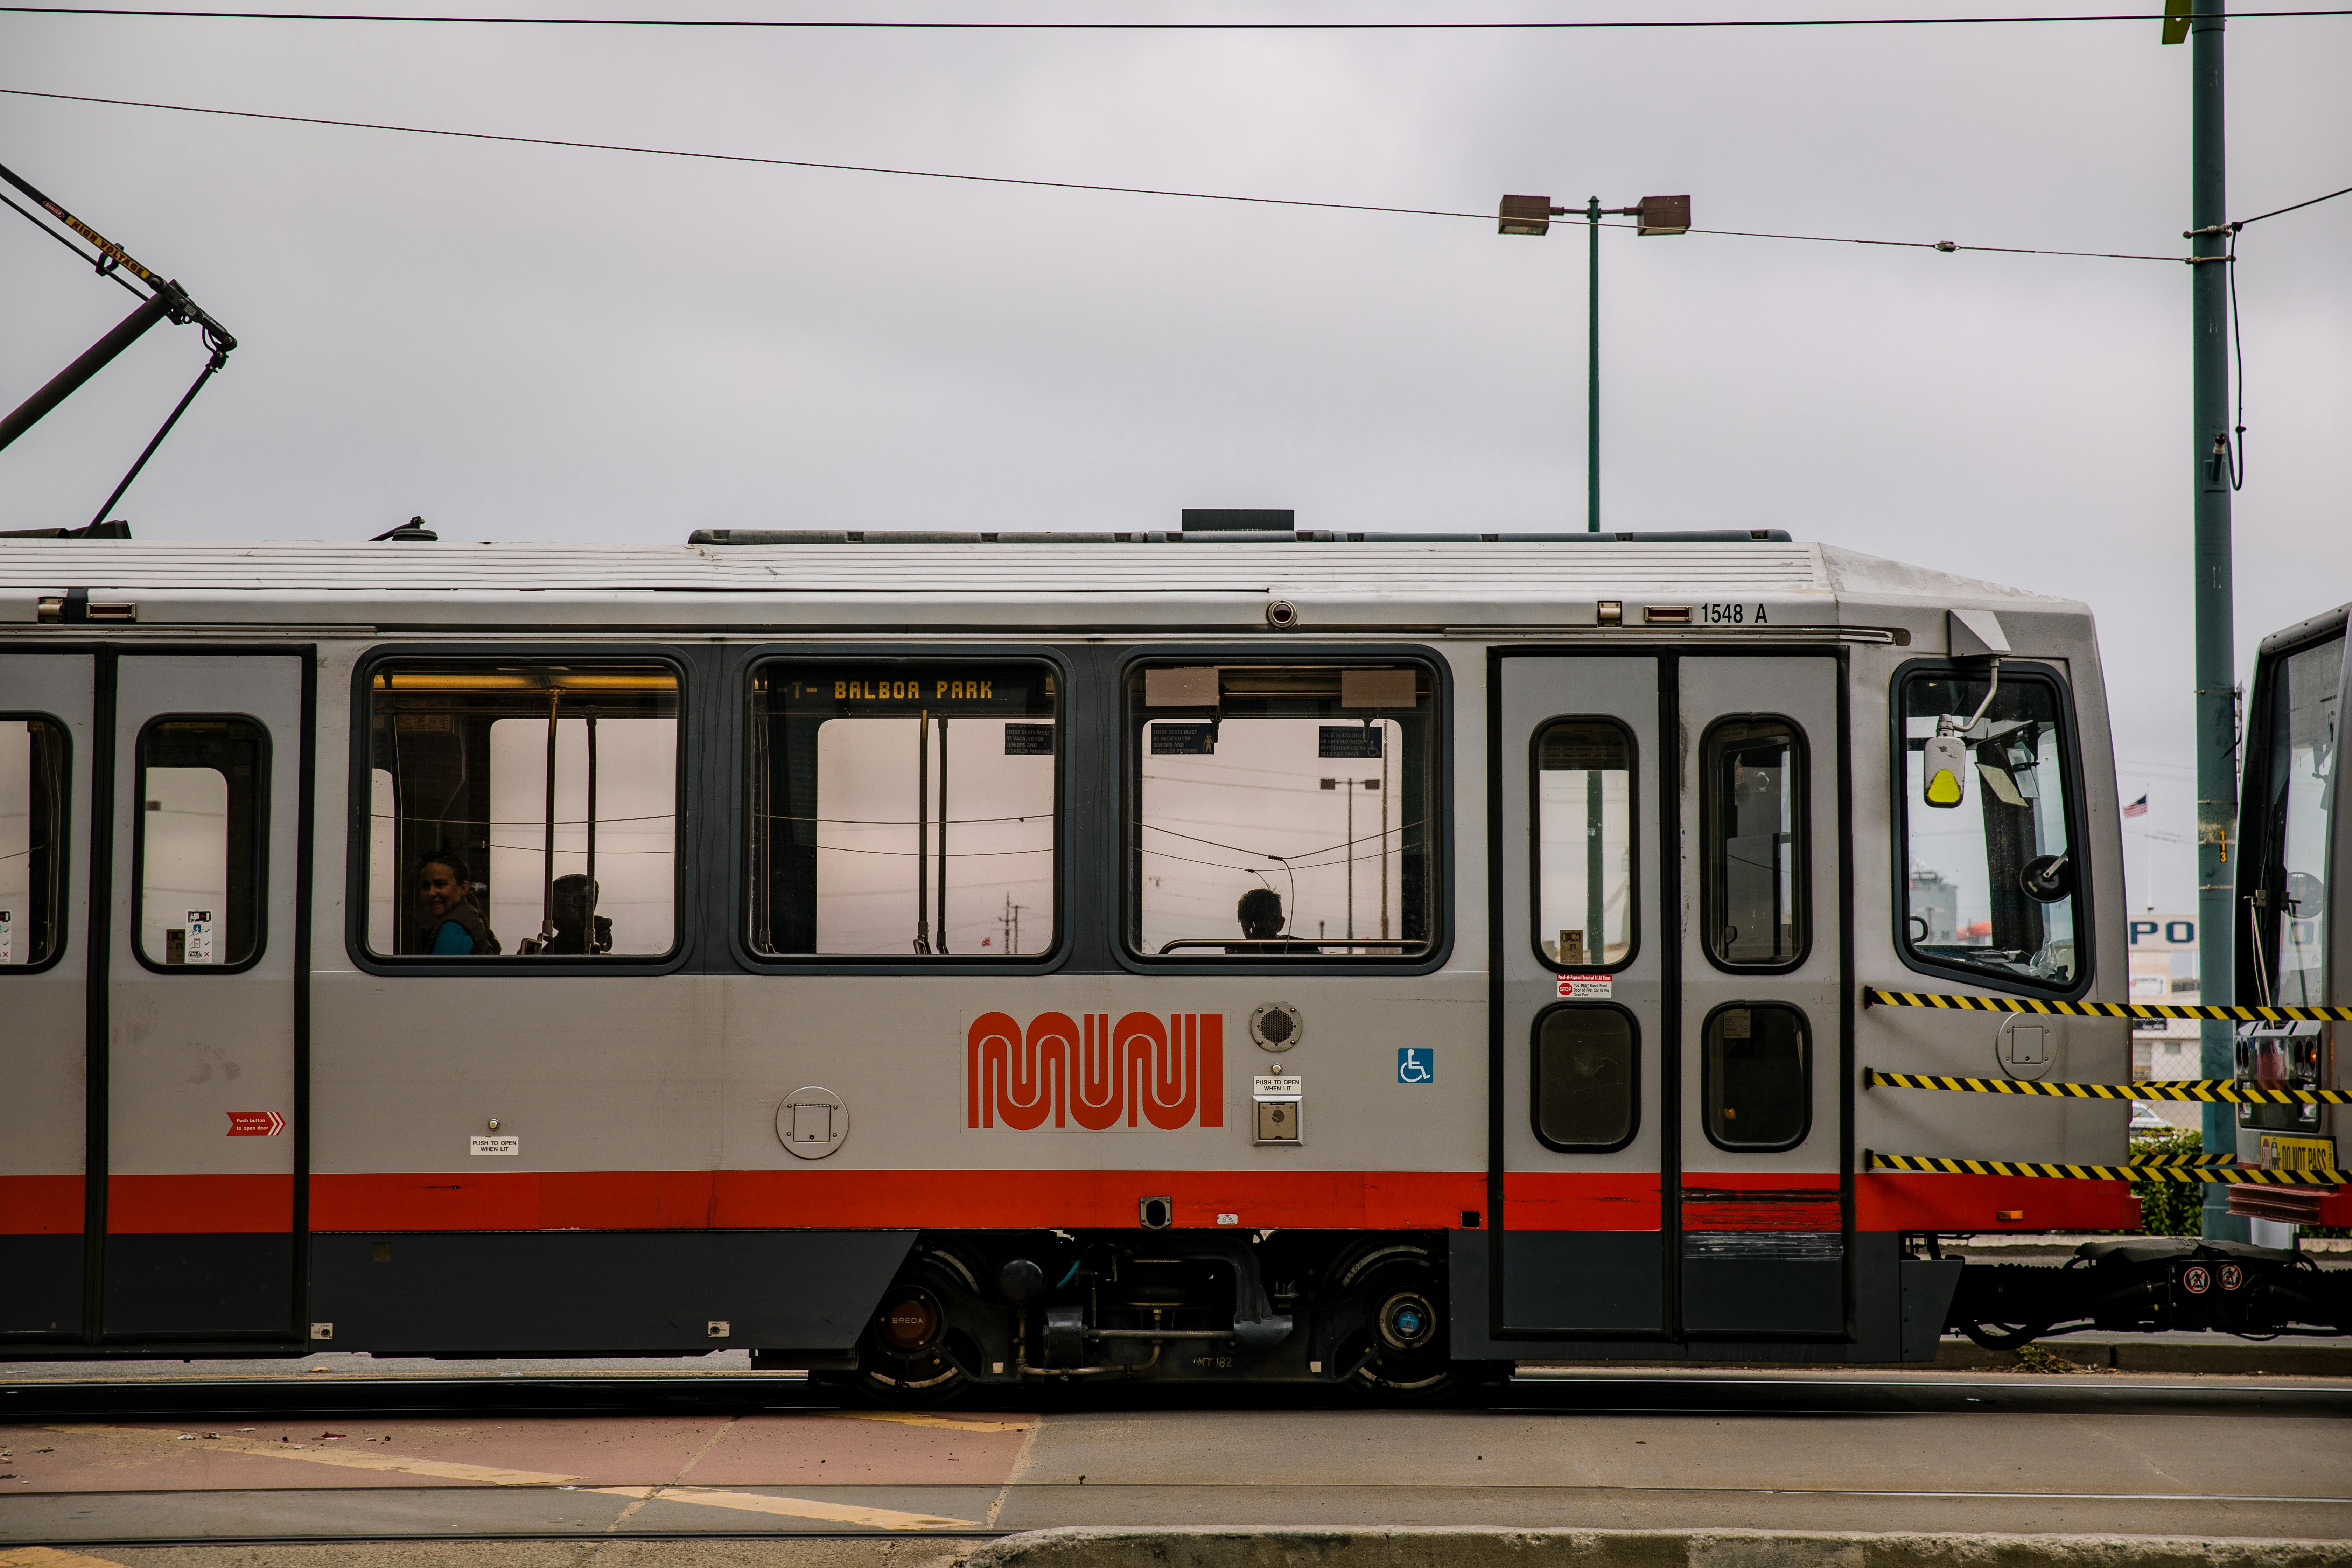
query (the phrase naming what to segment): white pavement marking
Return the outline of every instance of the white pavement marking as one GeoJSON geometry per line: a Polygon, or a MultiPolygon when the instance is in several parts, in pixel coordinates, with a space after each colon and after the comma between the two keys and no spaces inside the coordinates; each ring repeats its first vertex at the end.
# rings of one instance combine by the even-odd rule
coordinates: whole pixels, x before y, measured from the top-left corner
{"type": "MultiPolygon", "coordinates": [[[[414,1475],[499,1486],[554,1485],[578,1481],[580,1477],[373,1453],[362,1448],[332,1448],[268,1442],[229,1435],[201,1439],[212,1448],[315,1464],[414,1475]]],[[[176,1442],[180,1435],[164,1429],[113,1425],[49,1425],[46,1429],[67,1434],[123,1436],[176,1442]]]]}
{"type": "Polygon", "coordinates": [[[580,1489],[649,1501],[683,1502],[773,1515],[894,1530],[976,1529],[977,1521],[882,1509],[835,1504],[815,1500],[702,1488],[656,1487],[597,1487],[580,1489]]]}
{"type": "Polygon", "coordinates": [[[883,1422],[931,1428],[987,1433],[1030,1431],[1033,1422],[994,1422],[966,1418],[947,1417],[915,1412],[834,1410],[820,1413],[827,1417],[883,1422]]]}

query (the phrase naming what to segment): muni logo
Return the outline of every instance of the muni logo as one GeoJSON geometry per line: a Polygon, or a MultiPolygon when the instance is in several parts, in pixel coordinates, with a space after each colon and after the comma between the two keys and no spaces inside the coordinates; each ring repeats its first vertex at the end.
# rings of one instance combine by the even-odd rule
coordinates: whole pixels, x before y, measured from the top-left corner
{"type": "Polygon", "coordinates": [[[968,1127],[1034,1130],[1048,1123],[1101,1131],[1120,1124],[1173,1130],[1195,1123],[1204,1129],[1223,1126],[1223,1014],[1127,1014],[1114,1022],[1108,1014],[1087,1014],[1082,1022],[1058,1011],[1039,1014],[1024,1028],[1011,1014],[990,1011],[972,1019],[967,1033],[968,1127]]]}

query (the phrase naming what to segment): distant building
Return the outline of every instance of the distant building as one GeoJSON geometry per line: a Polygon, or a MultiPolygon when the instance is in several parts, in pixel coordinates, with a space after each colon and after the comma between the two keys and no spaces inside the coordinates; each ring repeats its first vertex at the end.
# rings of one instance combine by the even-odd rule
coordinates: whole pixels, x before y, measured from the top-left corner
{"type": "Polygon", "coordinates": [[[1923,943],[1950,943],[1958,935],[1958,887],[1935,870],[1913,869],[1910,878],[1910,911],[1914,919],[1924,920],[1927,929],[1915,939],[1923,943]]]}
{"type": "MultiPolygon", "coordinates": [[[[2196,919],[2190,915],[2144,913],[2128,918],[2130,997],[2131,1002],[2196,1004],[2200,999],[2196,919]]],[[[2158,1081],[2201,1078],[2200,1023],[2192,1019],[2134,1021],[2131,1063],[2135,1080],[2158,1081]]],[[[2200,1126],[2202,1108],[2193,1103],[2164,1101],[2151,1107],[2158,1117],[2179,1127],[2200,1126]]]]}

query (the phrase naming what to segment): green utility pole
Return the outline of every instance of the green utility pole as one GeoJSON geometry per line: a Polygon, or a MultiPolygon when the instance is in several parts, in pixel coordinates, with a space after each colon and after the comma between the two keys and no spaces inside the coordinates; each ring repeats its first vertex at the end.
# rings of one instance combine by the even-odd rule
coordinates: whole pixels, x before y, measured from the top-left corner
{"type": "MultiPolygon", "coordinates": [[[[2228,282],[2224,96],[2224,13],[2222,0],[2192,0],[2188,28],[2192,74],[2192,297],[2193,331],[2194,618],[2200,1002],[2216,1005],[2233,1002],[2233,868],[2230,860],[2236,822],[2237,751],[2231,552],[2231,489],[2235,456],[2231,447],[2225,307],[2228,282]]],[[[2200,1076],[2210,1080],[2235,1077],[2234,1026],[2208,1019],[2200,1024],[2200,1076]]],[[[2207,1186],[2200,1231],[2205,1237],[2245,1240],[2248,1224],[2227,1212],[2228,1186],[2207,1186]]],[[[2203,1107],[2203,1147],[2210,1154],[2236,1152],[2235,1107],[2209,1103],[2203,1107]]]]}
{"type": "MultiPolygon", "coordinates": [[[[1600,358],[1599,337],[1600,306],[1599,266],[1600,262],[1600,221],[1602,214],[1597,196],[1590,197],[1586,212],[1589,234],[1588,411],[1588,532],[1600,531],[1601,494],[1600,482],[1600,358]]],[[[1588,931],[1588,949],[1596,939],[1588,931]]]]}

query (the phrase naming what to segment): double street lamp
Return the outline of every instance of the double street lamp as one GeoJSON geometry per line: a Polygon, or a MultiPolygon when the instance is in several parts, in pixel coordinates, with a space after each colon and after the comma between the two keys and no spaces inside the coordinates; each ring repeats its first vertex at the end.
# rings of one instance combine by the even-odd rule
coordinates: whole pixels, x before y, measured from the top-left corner
{"type": "MultiPolygon", "coordinates": [[[[1582,215],[1589,229],[1588,415],[1588,531],[1600,531],[1600,467],[1599,232],[1603,216],[1634,216],[1637,235],[1682,235],[1690,229],[1691,201],[1688,195],[1645,196],[1636,205],[1614,209],[1601,208],[1597,197],[1590,198],[1582,215]]],[[[1549,196],[1507,195],[1502,197],[1498,214],[1498,234],[1541,237],[1549,232],[1552,218],[1570,216],[1570,209],[1551,205],[1549,196]]]]}

